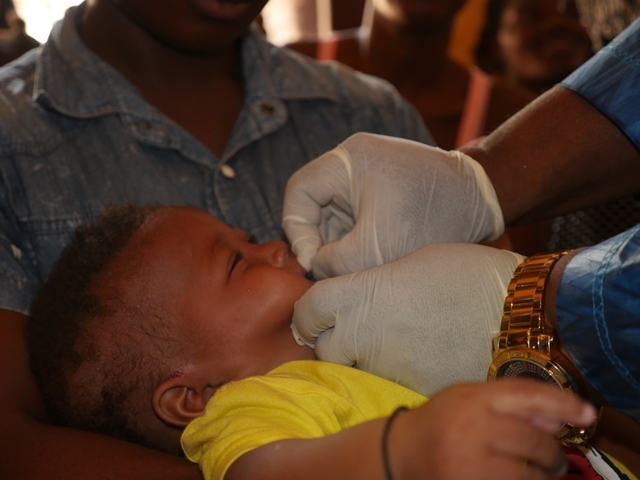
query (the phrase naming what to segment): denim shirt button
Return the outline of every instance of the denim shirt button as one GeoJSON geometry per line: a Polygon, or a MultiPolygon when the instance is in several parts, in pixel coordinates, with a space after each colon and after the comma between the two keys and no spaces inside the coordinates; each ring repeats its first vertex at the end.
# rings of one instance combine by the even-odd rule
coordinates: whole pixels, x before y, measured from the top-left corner
{"type": "Polygon", "coordinates": [[[275,112],[275,106],[269,102],[265,102],[260,105],[260,109],[261,113],[268,115],[273,115],[275,112]]]}
{"type": "Polygon", "coordinates": [[[220,168],[222,175],[228,179],[234,179],[236,175],[236,173],[234,169],[230,166],[226,164],[225,164],[220,167],[220,168]]]}

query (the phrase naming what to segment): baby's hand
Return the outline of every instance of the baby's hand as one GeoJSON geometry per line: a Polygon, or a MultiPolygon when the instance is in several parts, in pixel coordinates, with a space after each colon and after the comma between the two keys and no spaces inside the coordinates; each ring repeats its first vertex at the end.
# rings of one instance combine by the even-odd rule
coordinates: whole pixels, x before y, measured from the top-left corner
{"type": "Polygon", "coordinates": [[[559,391],[545,384],[531,380],[510,379],[484,384],[462,384],[444,389],[425,405],[398,417],[389,436],[389,457],[396,478],[422,478],[426,473],[430,479],[444,480],[515,479],[554,479],[564,475],[566,468],[566,460],[553,432],[565,422],[586,427],[596,419],[596,409],[576,397],[559,391]]]}

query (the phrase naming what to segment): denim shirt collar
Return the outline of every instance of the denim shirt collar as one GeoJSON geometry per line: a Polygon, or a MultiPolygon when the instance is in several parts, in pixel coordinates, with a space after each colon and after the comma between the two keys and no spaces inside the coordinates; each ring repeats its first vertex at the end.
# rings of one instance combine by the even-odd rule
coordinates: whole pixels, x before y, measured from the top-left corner
{"type": "MultiPolygon", "coordinates": [[[[85,46],[78,33],[78,25],[86,4],[68,9],[63,19],[54,26],[37,62],[34,83],[33,100],[43,107],[75,119],[86,119],[112,114],[119,114],[138,140],[155,147],[177,149],[196,160],[211,164],[211,152],[199,143],[201,149],[189,152],[184,150],[194,150],[193,139],[187,142],[181,140],[186,133],[182,128],[145,101],[142,95],[125,77],[85,46]]],[[[268,43],[253,25],[242,43],[245,100],[243,109],[222,158],[223,163],[247,144],[281,127],[287,120],[286,100],[325,99],[337,103],[340,94],[333,83],[320,83],[309,63],[295,54],[283,54],[281,49],[268,43]],[[292,62],[297,64],[294,69],[296,76],[290,76],[292,62]]]]}

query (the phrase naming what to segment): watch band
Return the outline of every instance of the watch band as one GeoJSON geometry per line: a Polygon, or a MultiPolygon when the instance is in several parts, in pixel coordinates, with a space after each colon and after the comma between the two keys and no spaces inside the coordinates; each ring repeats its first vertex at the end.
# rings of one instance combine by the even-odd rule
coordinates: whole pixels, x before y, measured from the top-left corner
{"type": "Polygon", "coordinates": [[[507,348],[519,346],[535,349],[544,354],[551,356],[551,343],[553,339],[553,332],[546,331],[543,314],[543,298],[549,273],[554,264],[569,251],[564,251],[559,253],[541,254],[526,258],[516,269],[513,277],[509,284],[504,306],[500,335],[494,338],[493,352],[495,357],[497,353],[507,348]]]}
{"type": "MultiPolygon", "coordinates": [[[[564,251],[550,254],[538,254],[525,259],[516,269],[508,287],[507,296],[505,300],[500,334],[493,339],[493,359],[497,358],[503,350],[516,348],[534,350],[548,358],[552,369],[566,379],[566,386],[578,394],[579,387],[557,361],[561,356],[558,349],[551,350],[555,347],[554,338],[555,332],[546,325],[544,319],[544,301],[545,289],[551,269],[558,260],[569,252],[564,251]]],[[[591,427],[581,428],[566,424],[555,434],[564,445],[585,445],[593,434],[598,423],[597,419],[591,427]]]]}

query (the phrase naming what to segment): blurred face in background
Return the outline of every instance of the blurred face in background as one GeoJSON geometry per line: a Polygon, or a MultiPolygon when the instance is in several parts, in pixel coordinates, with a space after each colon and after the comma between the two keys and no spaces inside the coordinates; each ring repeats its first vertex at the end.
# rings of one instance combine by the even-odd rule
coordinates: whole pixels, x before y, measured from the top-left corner
{"type": "Polygon", "coordinates": [[[593,53],[590,38],[580,20],[575,0],[507,0],[507,4],[503,9],[497,37],[497,45],[503,65],[503,71],[508,80],[521,85],[538,93],[553,86],[586,61],[593,53]]]}
{"type": "Polygon", "coordinates": [[[452,22],[456,14],[465,2],[465,0],[372,0],[375,6],[376,14],[384,17],[392,22],[406,27],[421,28],[439,28],[443,26],[449,26],[452,22]]]}

